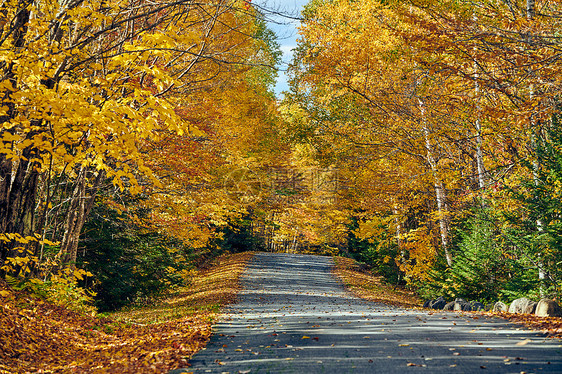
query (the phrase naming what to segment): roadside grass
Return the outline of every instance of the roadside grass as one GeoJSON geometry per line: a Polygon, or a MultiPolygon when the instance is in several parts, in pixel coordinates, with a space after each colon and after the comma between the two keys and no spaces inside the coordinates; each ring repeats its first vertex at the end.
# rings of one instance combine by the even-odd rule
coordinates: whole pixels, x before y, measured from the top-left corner
{"type": "Polygon", "coordinates": [[[398,306],[407,307],[418,307],[422,305],[422,300],[413,293],[400,286],[394,286],[384,283],[383,276],[377,276],[363,270],[355,260],[339,256],[334,256],[335,267],[333,271],[336,276],[340,278],[348,290],[352,292],[355,296],[372,301],[398,306]]]}
{"type": "Polygon", "coordinates": [[[216,320],[221,306],[234,301],[238,290],[238,279],[253,253],[241,253],[218,257],[212,266],[195,274],[190,284],[169,297],[154,304],[96,317],[79,315],[64,308],[52,305],[22,293],[16,293],[7,288],[5,284],[0,285],[0,325],[0,373],[162,373],[177,368],[187,366],[188,359],[205,345],[211,334],[212,323],[216,320]]]}

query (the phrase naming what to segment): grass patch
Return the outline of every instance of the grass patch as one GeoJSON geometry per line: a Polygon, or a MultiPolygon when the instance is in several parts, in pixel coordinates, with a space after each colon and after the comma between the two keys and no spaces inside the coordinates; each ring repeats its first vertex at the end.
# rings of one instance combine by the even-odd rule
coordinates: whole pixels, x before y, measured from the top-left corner
{"type": "Polygon", "coordinates": [[[184,366],[192,355],[205,346],[211,334],[211,327],[218,314],[220,307],[235,300],[239,277],[252,253],[243,253],[219,257],[210,268],[197,272],[190,285],[155,305],[134,308],[100,317],[84,316],[11,290],[4,284],[0,284],[0,373],[27,373],[32,372],[55,373],[160,373],[184,366]]]}
{"type": "Polygon", "coordinates": [[[340,278],[348,290],[352,292],[355,296],[372,301],[398,306],[410,307],[421,306],[422,300],[413,293],[400,286],[394,286],[386,284],[382,276],[376,276],[360,267],[355,260],[339,256],[334,257],[335,266],[333,270],[336,276],[340,278]]]}

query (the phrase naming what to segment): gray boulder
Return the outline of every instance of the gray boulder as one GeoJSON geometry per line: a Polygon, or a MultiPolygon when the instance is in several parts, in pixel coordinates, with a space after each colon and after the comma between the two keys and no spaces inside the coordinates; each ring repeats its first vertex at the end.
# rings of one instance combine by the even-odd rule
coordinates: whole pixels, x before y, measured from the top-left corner
{"type": "Polygon", "coordinates": [[[443,309],[446,303],[445,298],[444,300],[443,296],[441,296],[439,297],[431,302],[430,301],[429,307],[433,309],[443,309]]]}
{"type": "Polygon", "coordinates": [[[528,314],[534,314],[536,310],[538,303],[534,301],[532,301],[530,305],[526,308],[525,313],[528,314]]]}
{"type": "Polygon", "coordinates": [[[562,317],[562,310],[556,301],[548,299],[541,299],[536,306],[535,315],[543,317],[562,317]]]}
{"type": "Polygon", "coordinates": [[[506,312],[508,311],[508,307],[505,303],[501,302],[496,302],[493,307],[492,310],[494,312],[506,312]]]}
{"type": "Polygon", "coordinates": [[[454,310],[455,302],[456,301],[452,301],[444,305],[443,310],[448,311],[452,311],[454,310]]]}
{"type": "Polygon", "coordinates": [[[529,298],[520,298],[515,300],[510,304],[509,311],[508,309],[509,313],[528,314],[534,314],[537,303],[528,299],[529,298]]]}
{"type": "Polygon", "coordinates": [[[429,308],[431,303],[434,300],[426,300],[423,305],[423,308],[429,308]]]}
{"type": "Polygon", "coordinates": [[[472,307],[470,303],[465,300],[461,298],[457,298],[454,302],[453,309],[455,311],[471,311],[472,309],[472,307]]]}
{"type": "Polygon", "coordinates": [[[485,310],[485,308],[484,304],[481,303],[476,301],[472,301],[474,302],[471,302],[471,306],[473,311],[481,311],[485,310]]]}

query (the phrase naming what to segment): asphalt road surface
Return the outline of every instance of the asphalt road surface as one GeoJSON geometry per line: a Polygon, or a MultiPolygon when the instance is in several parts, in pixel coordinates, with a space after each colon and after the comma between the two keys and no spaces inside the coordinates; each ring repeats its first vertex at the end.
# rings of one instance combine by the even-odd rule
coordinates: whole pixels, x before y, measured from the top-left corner
{"type": "Polygon", "coordinates": [[[206,349],[196,354],[190,362],[191,367],[173,372],[194,373],[418,373],[562,373],[562,341],[552,339],[497,318],[487,318],[473,314],[403,309],[354,298],[331,273],[333,263],[330,257],[261,253],[253,258],[242,278],[243,289],[238,302],[228,308],[218,324],[206,349]]]}

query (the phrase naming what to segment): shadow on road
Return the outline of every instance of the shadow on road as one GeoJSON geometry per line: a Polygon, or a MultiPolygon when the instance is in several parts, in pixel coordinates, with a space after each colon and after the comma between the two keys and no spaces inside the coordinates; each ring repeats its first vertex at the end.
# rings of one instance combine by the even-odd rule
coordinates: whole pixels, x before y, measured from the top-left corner
{"type": "Polygon", "coordinates": [[[216,373],[377,373],[415,372],[436,373],[454,372],[463,373],[505,373],[562,372],[562,341],[549,339],[500,319],[464,314],[403,309],[354,298],[331,273],[333,263],[331,258],[318,256],[260,253],[254,257],[242,280],[243,288],[238,302],[227,309],[206,349],[192,357],[191,367],[175,372],[216,373]]]}

